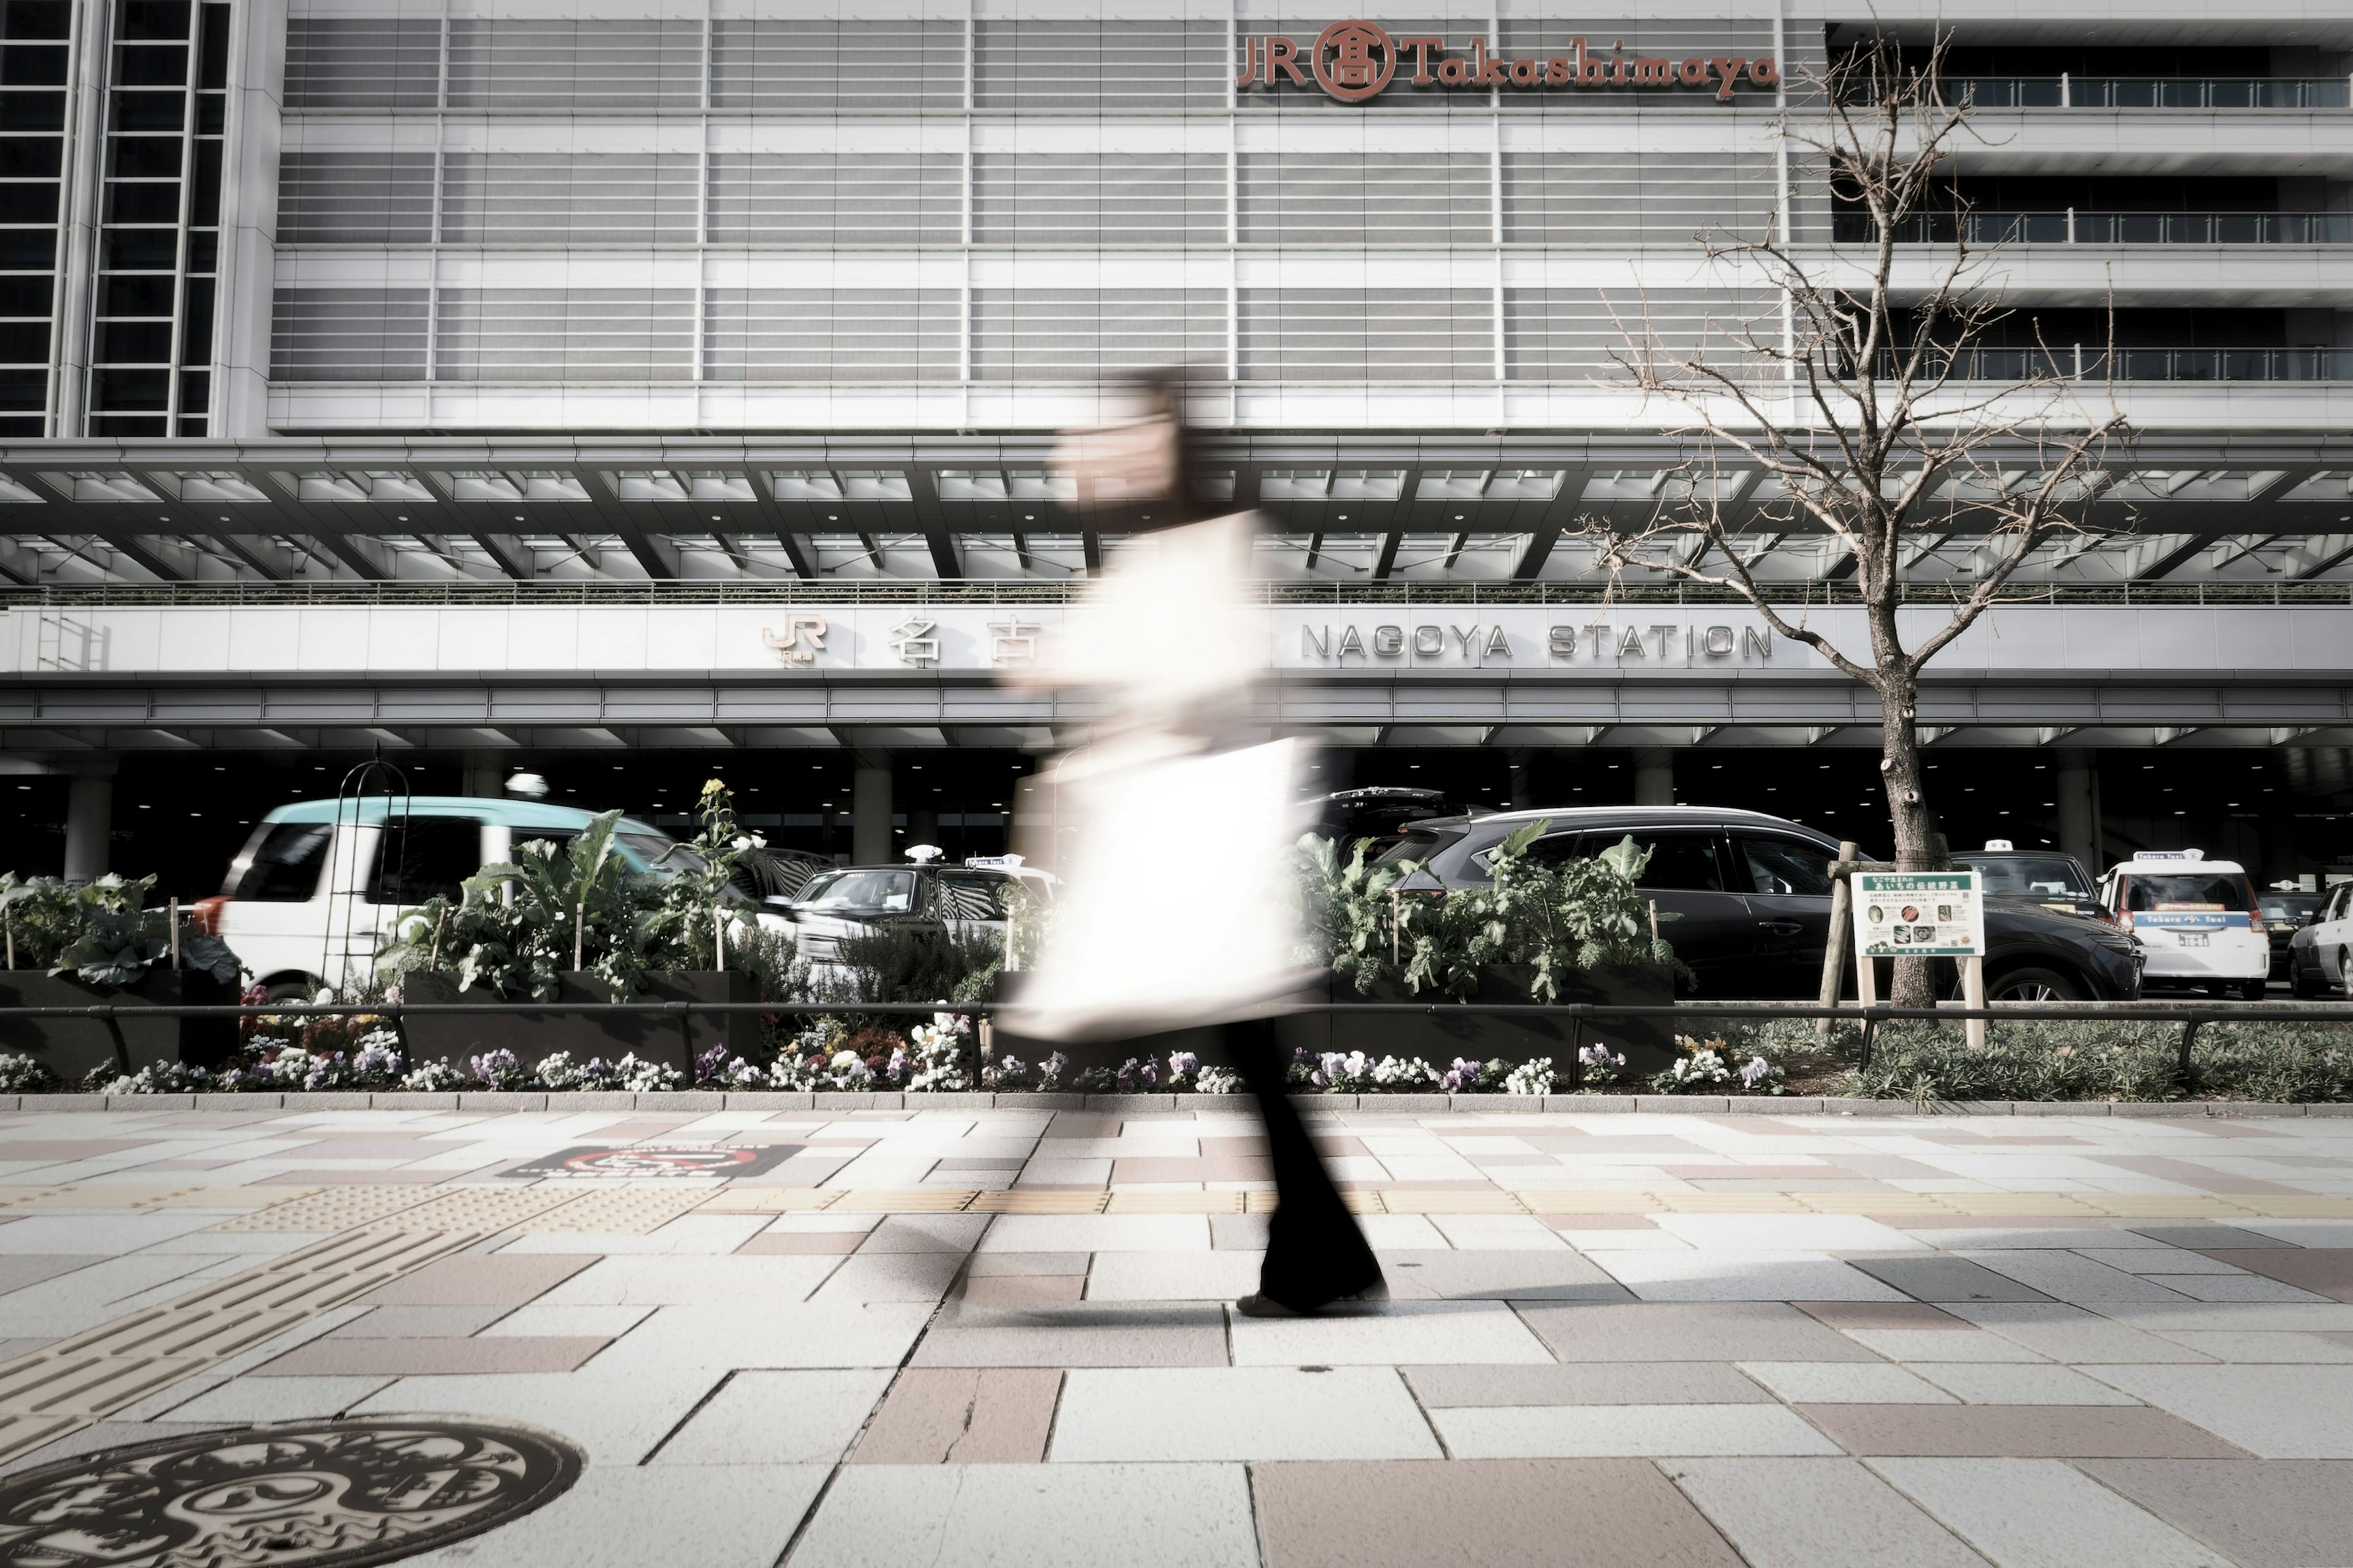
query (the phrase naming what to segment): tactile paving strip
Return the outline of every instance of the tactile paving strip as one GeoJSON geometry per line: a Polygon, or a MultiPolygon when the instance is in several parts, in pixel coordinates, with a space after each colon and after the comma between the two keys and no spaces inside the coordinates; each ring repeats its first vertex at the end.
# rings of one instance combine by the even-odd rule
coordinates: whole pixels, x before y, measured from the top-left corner
{"type": "Polygon", "coordinates": [[[315,1316],[474,1241],[473,1234],[363,1231],[332,1237],[175,1299],[87,1331],[0,1365],[0,1461],[30,1450],[296,1327],[315,1316]]]}
{"type": "Polygon", "coordinates": [[[765,1214],[818,1211],[831,1206],[842,1194],[842,1189],[757,1186],[729,1184],[703,1200],[699,1208],[704,1213],[765,1214]]]}
{"type": "Polygon", "coordinates": [[[576,1192],[560,1185],[486,1186],[427,1189],[425,1201],[397,1212],[395,1222],[403,1229],[460,1229],[488,1234],[508,1229],[572,1201],[576,1192]]]}
{"type": "Polygon", "coordinates": [[[981,1192],[975,1196],[969,1206],[971,1212],[1016,1215],[1052,1215],[1093,1214],[1103,1212],[1110,1195],[1106,1190],[1079,1191],[1060,1190],[1010,1189],[981,1192]]]}
{"type": "Polygon", "coordinates": [[[448,1189],[419,1185],[375,1185],[355,1184],[318,1188],[269,1207],[227,1221],[210,1228],[231,1232],[337,1232],[377,1222],[426,1203],[448,1189]]]}

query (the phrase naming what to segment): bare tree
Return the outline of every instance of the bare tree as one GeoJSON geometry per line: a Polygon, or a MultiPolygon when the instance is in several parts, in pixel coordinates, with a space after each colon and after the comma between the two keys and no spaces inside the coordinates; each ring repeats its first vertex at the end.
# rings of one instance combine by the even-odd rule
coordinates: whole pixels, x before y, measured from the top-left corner
{"type": "MultiPolygon", "coordinates": [[[[1956,142],[1968,133],[1968,105],[1947,101],[1940,83],[1945,39],[1911,60],[1884,35],[1873,35],[1811,78],[1783,133],[1865,226],[1864,242],[1807,249],[1782,231],[1762,237],[1703,235],[1707,260],[1774,302],[1682,348],[1670,348],[1644,323],[1626,330],[1628,348],[1614,357],[1639,391],[1681,407],[1688,461],[1643,523],[1585,522],[1613,580],[1639,569],[1736,593],[1781,637],[1808,647],[1877,695],[1883,712],[1882,769],[1900,869],[1936,869],[1942,861],[1921,764],[1916,701],[1922,669],[1997,601],[2022,563],[2059,534],[2083,532],[2129,431],[2110,396],[2103,413],[2083,406],[2084,366],[2041,343],[2000,356],[1985,353],[1998,325],[2013,318],[1988,269],[2000,245],[1978,247],[1947,176],[1956,142]],[[1744,550],[1738,534],[1819,531],[1849,555],[1868,643],[1842,644],[1784,610],[1791,595],[1755,572],[1764,552],[1744,550]],[[1907,645],[1898,609],[1924,602],[1905,591],[1928,535],[1978,535],[1977,577],[1928,602],[1941,622],[1907,645]],[[1726,507],[1718,476],[1728,469],[1762,470],[1741,513],[1726,507]],[[1949,244],[1916,244],[1929,223],[1950,226],[1949,244]]],[[[1909,1005],[1931,998],[1928,963],[1898,962],[1894,999],[1909,1005]]],[[[2112,356],[2103,350],[2091,368],[2103,376],[2112,356]]]]}

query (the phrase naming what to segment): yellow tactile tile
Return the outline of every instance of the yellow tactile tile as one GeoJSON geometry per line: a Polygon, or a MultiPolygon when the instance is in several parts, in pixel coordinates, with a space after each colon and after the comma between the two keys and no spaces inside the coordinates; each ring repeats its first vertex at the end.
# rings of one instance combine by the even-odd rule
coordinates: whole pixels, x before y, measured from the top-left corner
{"type": "Polygon", "coordinates": [[[337,1232],[379,1221],[423,1204],[447,1189],[425,1185],[352,1185],[320,1187],[276,1205],[224,1222],[209,1228],[228,1232],[337,1232]]]}
{"type": "Polygon", "coordinates": [[[1663,1212],[1705,1214],[1779,1214],[1810,1212],[1805,1205],[1793,1194],[1762,1192],[1676,1192],[1654,1194],[1659,1206],[1663,1212]]]}
{"type": "Polygon", "coordinates": [[[2327,1194],[2270,1194],[2236,1196],[2232,1201],[2242,1205],[2248,1213],[2263,1217],[2290,1218],[2353,1218],[2353,1196],[2327,1194]]]}
{"type": "Polygon", "coordinates": [[[1379,1194],[1388,1212],[1396,1214],[1455,1215],[1525,1214],[1525,1209],[1515,1194],[1500,1191],[1452,1190],[1388,1190],[1379,1194]]]}
{"type": "Polygon", "coordinates": [[[1941,1194],[1951,1212],[1966,1215],[1995,1217],[2069,1217],[2088,1215],[2097,1213],[2092,1204],[2072,1194],[1941,1194]]]}
{"type": "Polygon", "coordinates": [[[1937,1195],[1923,1194],[1836,1192],[1832,1193],[1791,1193],[1791,1199],[1810,1212],[1865,1215],[1941,1215],[1954,1212],[1937,1195]]]}
{"type": "Polygon", "coordinates": [[[1659,1211],[1659,1205],[1651,1194],[1619,1190],[1597,1192],[1579,1192],[1561,1190],[1541,1190],[1517,1194],[1525,1207],[1534,1214],[1602,1215],[1646,1214],[1659,1211]]]}
{"type": "Polygon", "coordinates": [[[940,1188],[849,1190],[830,1207],[836,1212],[952,1212],[963,1210],[979,1194],[974,1191],[940,1188]]]}
{"type": "Polygon", "coordinates": [[[698,1208],[709,1194],[707,1189],[630,1185],[594,1188],[569,1198],[556,1206],[526,1218],[511,1228],[529,1234],[575,1234],[645,1235],[698,1208]]]}
{"type": "Polygon", "coordinates": [[[2116,1217],[2247,1217],[2252,1212],[2240,1200],[2207,1194],[2105,1194],[2079,1195],[2084,1203],[2116,1217]]]}
{"type": "Polygon", "coordinates": [[[1114,1214],[1235,1214],[1246,1212],[1246,1200],[1256,1194],[1244,1189],[1221,1191],[1181,1192],[1110,1193],[1104,1212],[1114,1214]]]}
{"type": "Polygon", "coordinates": [[[969,1205],[969,1212],[1016,1215],[1055,1215],[1094,1214],[1102,1212],[1110,1194],[1104,1191],[1023,1190],[1014,1189],[978,1192],[969,1205]]]}

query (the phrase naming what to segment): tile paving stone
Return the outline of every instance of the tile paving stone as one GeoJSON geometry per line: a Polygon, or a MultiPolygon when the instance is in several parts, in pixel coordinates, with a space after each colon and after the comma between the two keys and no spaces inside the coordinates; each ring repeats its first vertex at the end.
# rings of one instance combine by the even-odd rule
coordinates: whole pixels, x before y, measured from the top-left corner
{"type": "Polygon", "coordinates": [[[592,1369],[667,1378],[709,1374],[709,1383],[729,1371],[745,1368],[842,1367],[899,1365],[935,1310],[930,1303],[876,1303],[860,1306],[780,1301],[772,1305],[666,1306],[656,1310],[591,1363],[592,1369]]]}
{"type": "Polygon", "coordinates": [[[1048,1455],[1050,1462],[1239,1460],[1286,1458],[1439,1458],[1442,1456],[1430,1426],[1398,1373],[1389,1367],[1335,1366],[1314,1372],[1293,1366],[1081,1368],[1067,1373],[1048,1455]]]}
{"type": "Polygon", "coordinates": [[[967,1279],[962,1291],[964,1300],[974,1304],[1007,1304],[1081,1300],[1088,1281],[1085,1276],[1028,1275],[993,1275],[967,1279]]]}
{"type": "Polygon", "coordinates": [[[2353,1337],[2281,1331],[2183,1331],[2164,1332],[2161,1336],[2200,1353],[2225,1363],[2353,1363],[2353,1337]]]}
{"type": "Polygon", "coordinates": [[[1456,1363],[1552,1364],[1554,1357],[1506,1303],[1483,1301],[1396,1301],[1358,1310],[1332,1310],[1309,1319],[1254,1319],[1230,1313],[1229,1352],[1235,1366],[1377,1365],[1456,1363]]]}
{"type": "Polygon", "coordinates": [[[494,1306],[390,1306],[370,1308],[359,1317],[333,1331],[337,1336],[347,1338],[448,1338],[478,1333],[505,1314],[509,1309],[494,1306]]]}
{"type": "Polygon", "coordinates": [[[2241,1458],[2239,1451],[2212,1434],[2161,1410],[2138,1407],[1949,1405],[1901,1406],[1817,1404],[1799,1406],[1800,1413],[1855,1455],[1915,1458],[2241,1458]]]}
{"type": "Polygon", "coordinates": [[[2233,1568],[2227,1560],[2073,1468],[2049,1460],[1993,1458],[1875,1460],[1873,1468],[2001,1568],[2233,1568]]]}
{"type": "Polygon", "coordinates": [[[1240,1464],[1107,1465],[1084,1466],[849,1466],[837,1475],[789,1560],[789,1568],[1258,1568],[1260,1559],[1245,1468],[1240,1464]]]}
{"type": "Polygon", "coordinates": [[[217,1223],[219,1215],[202,1213],[100,1213],[66,1216],[27,1215],[0,1227],[0,1255],[26,1254],[39,1256],[121,1256],[217,1223]]]}
{"type": "Polygon", "coordinates": [[[742,1372],[731,1378],[664,1441],[651,1462],[660,1465],[758,1466],[838,1463],[890,1384],[892,1373],[885,1368],[742,1372]]]}
{"type": "Polygon", "coordinates": [[[1930,1303],[1967,1301],[2044,1301],[2052,1298],[2014,1279],[1957,1256],[1919,1258],[1859,1258],[1849,1260],[1856,1268],[1908,1296],[1930,1303]]]}
{"type": "Polygon", "coordinates": [[[1383,1251],[1378,1255],[1390,1289],[1398,1299],[1486,1299],[1626,1301],[1633,1295],[1588,1259],[1565,1247],[1552,1251],[1443,1250],[1383,1251]]]}
{"type": "Polygon", "coordinates": [[[1934,1305],[1919,1302],[1821,1302],[1797,1300],[1789,1303],[1827,1326],[1851,1332],[1857,1330],[1921,1331],[1968,1332],[1971,1326],[1934,1305]]]}
{"type": "Polygon", "coordinates": [[[391,1339],[330,1337],[312,1341],[254,1370],[251,1376],[313,1376],[566,1373],[583,1364],[610,1342],[605,1337],[534,1337],[391,1339]]]}
{"type": "Polygon", "coordinates": [[[2306,1568],[2353,1560],[2353,1464],[2327,1461],[2096,1460],[2077,1467],[2168,1523],[2227,1555],[2242,1568],[2306,1568]]]}
{"type": "Polygon", "coordinates": [[[2123,1405],[2140,1403],[2128,1394],[2068,1367],[2054,1364],[1914,1362],[1908,1369],[1971,1405],[2123,1405]]]}
{"type": "Polygon", "coordinates": [[[2111,1301],[2164,1303],[2183,1300],[2179,1293],[2143,1277],[2094,1262],[2076,1253],[2044,1250],[1979,1251],[1969,1255],[1969,1260],[2025,1285],[2049,1298],[2075,1304],[2111,1301]]]}
{"type": "Polygon", "coordinates": [[[859,1442],[850,1462],[861,1464],[993,1464],[1041,1462],[1050,1432],[1063,1374],[1053,1368],[910,1368],[900,1373],[859,1442]]]}
{"type": "Polygon", "coordinates": [[[2163,1247],[2161,1243],[2126,1227],[2093,1228],[2060,1220],[2042,1225],[2022,1223],[1990,1226],[1979,1219],[1956,1226],[1926,1226],[1908,1217],[1904,1223],[1941,1250],[1959,1252],[2011,1251],[2041,1249],[2118,1248],[2138,1246],[2163,1247]]]}
{"type": "Polygon", "coordinates": [[[991,1215],[965,1214],[913,1214],[886,1215],[871,1231],[861,1251],[876,1253],[964,1253],[972,1251],[989,1227],[991,1215]]]}
{"type": "Polygon", "coordinates": [[[1880,1221],[1861,1215],[1788,1214],[1726,1215],[1670,1213],[1655,1216],[1658,1228],[1704,1247],[1746,1251],[1790,1250],[1818,1252],[1928,1252],[1928,1244],[1880,1221]]]}
{"type": "Polygon", "coordinates": [[[16,1291],[90,1266],[93,1260],[90,1255],[37,1255],[17,1254],[0,1257],[0,1294],[16,1291]]]}
{"type": "Polygon", "coordinates": [[[1028,1275],[1085,1276],[1090,1267],[1091,1254],[1085,1252],[1008,1253],[974,1253],[966,1264],[968,1278],[1028,1275]]]}
{"type": "Polygon", "coordinates": [[[2062,1302],[1955,1304],[1954,1313],[2055,1361],[2072,1363],[2195,1363],[2204,1359],[2183,1344],[2062,1302]]]}
{"type": "Polygon", "coordinates": [[[165,1411],[175,1421],[220,1426],[336,1416],[352,1410],[395,1381],[387,1376],[243,1377],[213,1387],[165,1411]]]}
{"type": "Polygon", "coordinates": [[[1898,1365],[1845,1363],[1776,1362],[1746,1362],[1736,1363],[1739,1371],[1791,1404],[1954,1404],[1954,1395],[1898,1365]]]}
{"type": "Polygon", "coordinates": [[[2288,1248],[2205,1248],[2204,1255],[2211,1259],[2340,1301],[2353,1302],[2353,1248],[2336,1247],[2288,1248]]]}
{"type": "Polygon", "coordinates": [[[642,1468],[593,1468],[569,1491],[535,1511],[480,1536],[403,1561],[425,1568],[543,1568],[558,1563],[572,1568],[630,1568],[648,1563],[691,1563],[702,1568],[772,1568],[827,1478],[822,1466],[657,1466],[642,1468]]]}
{"type": "Polygon", "coordinates": [[[1166,1300],[1232,1300],[1257,1289],[1263,1253],[1229,1250],[1187,1251],[1168,1253],[1106,1252],[1096,1255],[1086,1282],[1086,1298],[1092,1300],[1132,1301],[1166,1300]]]}
{"type": "Polygon", "coordinates": [[[54,1441],[0,1462],[0,1477],[121,1446],[155,1441],[186,1433],[201,1432],[213,1428],[210,1422],[163,1422],[110,1418],[68,1433],[54,1441]]]}
{"type": "Polygon", "coordinates": [[[437,1260],[414,1272],[367,1293],[361,1300],[378,1305],[463,1306],[518,1306],[540,1297],[596,1261],[586,1255],[535,1257],[501,1255],[463,1254],[437,1260]]]}
{"type": "Polygon", "coordinates": [[[2271,1278],[2250,1274],[2221,1275],[2202,1273],[2188,1275],[2149,1275],[2144,1277],[2192,1300],[2206,1302],[2325,1302],[2333,1300],[2271,1278]]]}
{"type": "Polygon", "coordinates": [[[982,1252],[1102,1251],[1170,1251],[1209,1248],[1208,1215],[1008,1215],[996,1216],[978,1244],[982,1252]]]}
{"type": "Polygon", "coordinates": [[[1857,1461],[1833,1458],[1725,1458],[1677,1459],[1664,1468],[1668,1475],[1737,1549],[1749,1568],[1984,1568],[1984,1560],[1913,1503],[1857,1461]]]}
{"type": "Polygon", "coordinates": [[[1835,1331],[1782,1302],[1527,1304],[1517,1309],[1520,1316],[1563,1362],[1730,1362],[1742,1357],[1776,1360],[1875,1362],[1882,1359],[1847,1335],[1835,1331]]]}
{"type": "Polygon", "coordinates": [[[1840,1448],[1794,1412],[1779,1405],[1731,1405],[1489,1406],[1434,1409],[1429,1415],[1456,1458],[1644,1457],[1720,1455],[1838,1455],[1840,1448]]]}
{"type": "Polygon", "coordinates": [[[2262,1458],[2332,1459],[2353,1458],[2353,1365],[2242,1365],[2194,1366],[2103,1365],[2085,1369],[2094,1377],[2210,1431],[2262,1458]]]}
{"type": "Polygon", "coordinates": [[[1229,1364],[1223,1309],[1209,1303],[1137,1304],[1075,1302],[1018,1307],[952,1304],[923,1335],[912,1363],[920,1366],[1081,1367],[1221,1367],[1229,1364]]]}
{"type": "MultiPolygon", "coordinates": [[[[589,1466],[638,1466],[696,1407],[723,1374],[650,1378],[636,1373],[610,1371],[593,1365],[571,1373],[415,1376],[398,1379],[349,1405],[352,1415],[444,1415],[519,1421],[563,1435],[583,1452],[589,1466]]],[[[269,1384],[297,1380],[253,1380],[269,1384]]]]}
{"type": "Polygon", "coordinates": [[[1419,1568],[1432,1563],[1479,1563],[1484,1568],[1612,1568],[1637,1562],[1661,1568],[1737,1568],[1740,1560],[1651,1464],[1629,1460],[1506,1460],[1271,1462],[1252,1466],[1251,1479],[1266,1568],[1419,1568]]]}
{"type": "Polygon", "coordinates": [[[550,1305],[709,1305],[717,1303],[802,1301],[843,1262],[833,1257],[729,1255],[721,1257],[602,1257],[545,1294],[550,1305]]]}
{"type": "Polygon", "coordinates": [[[1727,1363],[1588,1363],[1544,1366],[1456,1364],[1410,1365],[1399,1368],[1425,1408],[1543,1405],[1770,1404],[1773,1397],[1727,1363]]]}
{"type": "Polygon", "coordinates": [[[2110,1267],[2163,1280],[2172,1276],[2192,1274],[2237,1277],[2245,1271],[2199,1251],[2177,1247],[2161,1250],[2144,1247],[2076,1249],[2079,1255],[2110,1267]]]}
{"type": "MultiPolygon", "coordinates": [[[[481,1337],[597,1336],[613,1339],[628,1332],[658,1310],[648,1306],[564,1306],[533,1302],[513,1310],[481,1330],[481,1337]]],[[[426,1310],[430,1309],[399,1309],[403,1310],[426,1310]]]]}
{"type": "Polygon", "coordinates": [[[867,1254],[846,1258],[809,1299],[812,1303],[935,1302],[945,1294],[963,1268],[963,1254],[932,1252],[867,1254]]]}
{"type": "Polygon", "coordinates": [[[1551,1253],[1565,1252],[1569,1247],[1552,1227],[1532,1215],[1432,1215],[1430,1221],[1451,1247],[1496,1251],[1535,1250],[1551,1253]]]}
{"type": "Polygon", "coordinates": [[[1784,1301],[1794,1300],[1904,1300],[1899,1291],[1826,1254],[1802,1251],[1746,1251],[1725,1248],[1686,1252],[1590,1250],[1588,1255],[1645,1301],[1784,1301]]]}
{"type": "Polygon", "coordinates": [[[858,1251],[867,1237],[864,1231],[777,1232],[770,1229],[753,1236],[736,1249],[738,1255],[822,1255],[845,1256],[858,1251]]]}

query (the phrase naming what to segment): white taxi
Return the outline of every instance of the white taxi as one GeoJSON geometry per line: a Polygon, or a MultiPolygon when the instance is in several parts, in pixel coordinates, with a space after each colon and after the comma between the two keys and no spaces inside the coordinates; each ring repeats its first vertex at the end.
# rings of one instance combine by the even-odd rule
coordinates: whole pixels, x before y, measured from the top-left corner
{"type": "Polygon", "coordinates": [[[2263,994],[2271,966],[2270,942],[2249,875],[2237,863],[2205,859],[2202,850],[2144,852],[2113,868],[2102,880],[2098,900],[2117,923],[2130,930],[2146,949],[2145,985],[2201,986],[2258,1001],[2263,994]]]}

